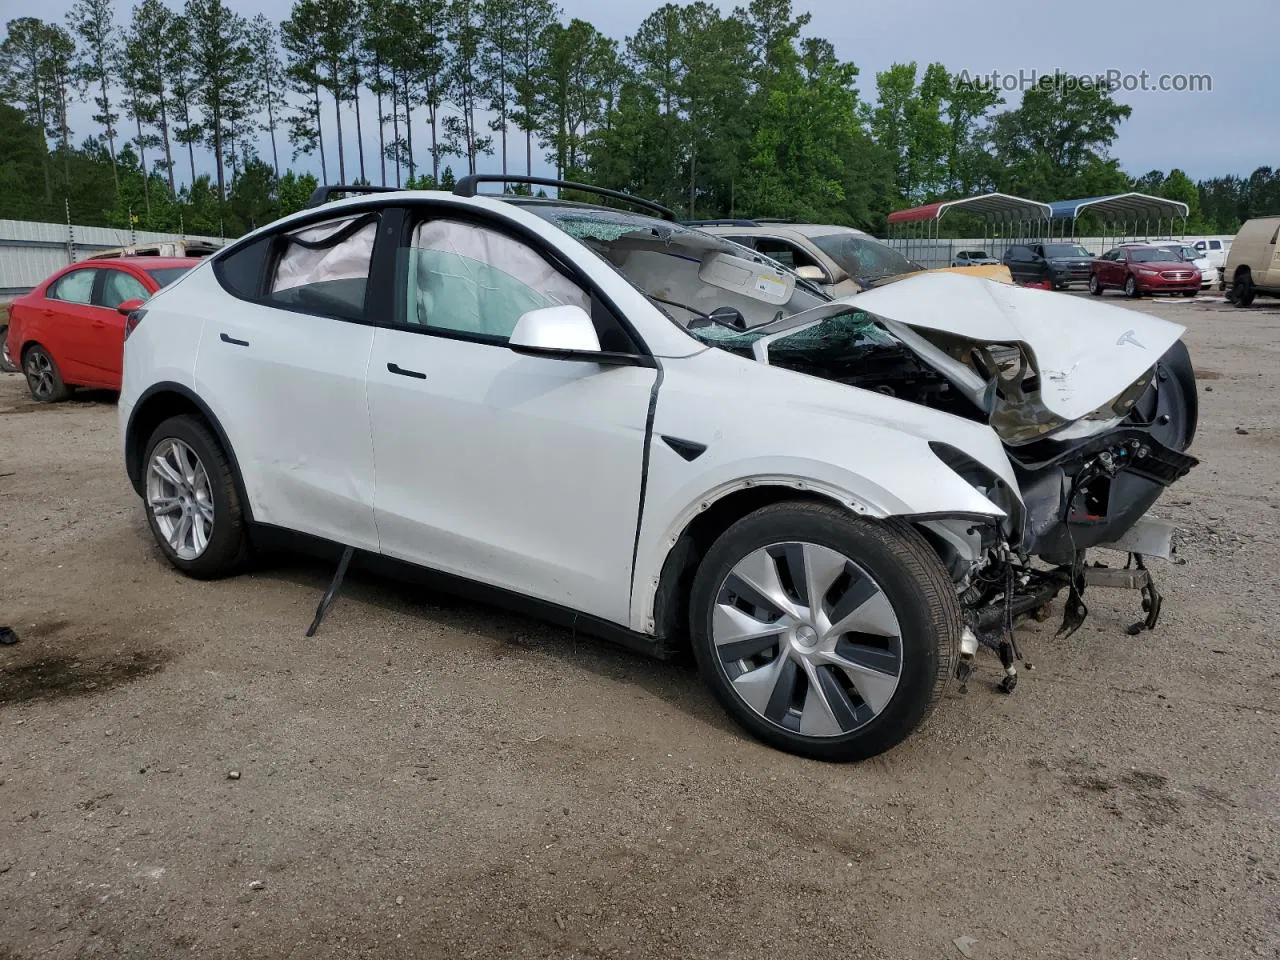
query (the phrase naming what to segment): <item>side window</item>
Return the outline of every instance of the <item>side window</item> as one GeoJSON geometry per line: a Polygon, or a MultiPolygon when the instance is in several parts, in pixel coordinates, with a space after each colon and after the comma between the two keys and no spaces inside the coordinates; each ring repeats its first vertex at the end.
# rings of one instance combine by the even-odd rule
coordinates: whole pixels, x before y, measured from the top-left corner
{"type": "Polygon", "coordinates": [[[750,236],[725,236],[724,239],[734,242],[751,249],[756,249],[757,245],[757,238],[750,236]]]}
{"type": "Polygon", "coordinates": [[[87,268],[74,271],[65,275],[47,290],[47,298],[78,304],[91,304],[92,294],[97,269],[87,268]]]}
{"type": "Polygon", "coordinates": [[[278,254],[264,301],[269,304],[321,315],[357,320],[363,317],[365,296],[378,224],[378,215],[366,214],[355,217],[313,225],[285,233],[278,238],[278,254]]]}
{"type": "Polygon", "coordinates": [[[1211,240],[1210,243],[1210,250],[1222,250],[1222,245],[1221,241],[1217,240],[1211,240]]]}
{"type": "Polygon", "coordinates": [[[510,336],[520,316],[533,309],[570,304],[592,312],[591,297],[528,245],[493,229],[460,221],[442,219],[423,222],[414,229],[407,255],[407,287],[401,322],[409,327],[505,342],[510,336]]]}
{"type": "Polygon", "coordinates": [[[135,277],[121,270],[105,270],[101,296],[101,306],[113,309],[123,302],[133,299],[146,299],[151,295],[142,282],[135,277]]]}
{"type": "Polygon", "coordinates": [[[1015,246],[1009,249],[1008,257],[1011,261],[1022,262],[1026,262],[1030,261],[1032,256],[1030,248],[1023,246],[1015,246]]]}
{"type": "Polygon", "coordinates": [[[792,269],[804,266],[819,266],[816,260],[804,250],[789,242],[774,238],[758,238],[755,245],[757,251],[792,269]]]}

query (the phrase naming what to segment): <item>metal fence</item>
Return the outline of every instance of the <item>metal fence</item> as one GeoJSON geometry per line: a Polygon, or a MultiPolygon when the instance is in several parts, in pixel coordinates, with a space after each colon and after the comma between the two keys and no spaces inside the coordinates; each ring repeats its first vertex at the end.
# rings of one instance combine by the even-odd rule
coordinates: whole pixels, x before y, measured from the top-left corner
{"type": "Polygon", "coordinates": [[[219,238],[121,229],[11,220],[0,220],[0,299],[8,299],[26,292],[34,287],[56,270],[104,251],[124,247],[183,240],[223,243],[219,238]]]}
{"type": "MultiPolygon", "coordinates": [[[[969,238],[893,238],[882,241],[891,247],[927,269],[950,266],[960,251],[982,251],[1000,260],[1009,246],[1020,241],[1015,239],[969,238]]],[[[1118,241],[1109,237],[1079,237],[1055,241],[1081,244],[1094,256],[1098,256],[1115,246],[1118,241]]],[[[1167,237],[1133,238],[1128,242],[1140,242],[1172,239],[1167,237]]],[[[1220,239],[1227,242],[1234,240],[1234,235],[1219,235],[1205,238],[1220,239]]]]}

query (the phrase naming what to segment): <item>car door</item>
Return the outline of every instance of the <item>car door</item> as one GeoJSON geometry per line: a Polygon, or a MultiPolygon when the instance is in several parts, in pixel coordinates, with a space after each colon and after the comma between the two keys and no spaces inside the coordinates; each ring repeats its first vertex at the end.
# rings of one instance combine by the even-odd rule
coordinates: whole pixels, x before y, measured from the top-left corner
{"type": "Polygon", "coordinates": [[[93,304],[95,290],[99,279],[100,268],[84,267],[67,272],[49,286],[39,310],[39,333],[32,339],[38,339],[50,353],[59,367],[64,380],[80,384],[96,383],[101,374],[92,364],[92,325],[99,317],[99,308],[93,304]]]}
{"type": "Polygon", "coordinates": [[[406,224],[397,261],[394,318],[377,330],[367,381],[376,460],[375,509],[381,551],[387,555],[624,624],[628,621],[632,567],[645,466],[646,430],[658,373],[657,365],[609,365],[520,354],[506,346],[518,318],[528,310],[559,304],[578,304],[591,312],[604,349],[629,353],[642,349],[579,273],[572,276],[496,219],[480,222],[443,215],[406,224]]]}
{"type": "Polygon", "coordinates": [[[122,266],[110,266],[102,270],[94,295],[95,315],[86,332],[86,359],[104,380],[118,386],[122,371],[125,318],[116,309],[120,304],[133,299],[147,299],[152,293],[142,281],[122,266]]]}
{"type": "Polygon", "coordinates": [[[1033,271],[1032,257],[1030,249],[1023,245],[1014,245],[1006,252],[1005,261],[1015,282],[1022,283],[1035,279],[1033,271]]]}
{"type": "Polygon", "coordinates": [[[378,548],[373,516],[373,454],[364,381],[375,330],[365,311],[370,266],[380,218],[377,212],[350,213],[312,221],[271,234],[216,262],[214,274],[225,290],[239,298],[210,313],[203,327],[195,370],[195,392],[210,402],[236,455],[255,521],[373,551],[378,548]]]}

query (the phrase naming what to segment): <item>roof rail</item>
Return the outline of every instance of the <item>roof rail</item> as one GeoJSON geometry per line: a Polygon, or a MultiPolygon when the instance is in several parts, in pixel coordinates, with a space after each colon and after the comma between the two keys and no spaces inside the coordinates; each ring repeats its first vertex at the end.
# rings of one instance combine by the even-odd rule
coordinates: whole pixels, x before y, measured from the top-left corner
{"type": "Polygon", "coordinates": [[[677,218],[672,210],[660,204],[621,191],[570,181],[522,175],[502,174],[472,174],[459,179],[453,190],[454,195],[465,197],[477,197],[477,186],[483,183],[520,184],[550,187],[562,190],[574,190],[622,201],[659,215],[663,219],[675,222],[677,218]]]}
{"type": "Polygon", "coordinates": [[[317,186],[302,209],[312,209],[323,205],[333,199],[335,195],[348,194],[369,194],[389,192],[394,192],[400,188],[383,186],[334,184],[317,186]]]}
{"type": "Polygon", "coordinates": [[[723,218],[721,219],[687,220],[683,221],[684,225],[696,227],[711,226],[730,226],[753,227],[758,225],[759,221],[747,219],[723,218]]]}

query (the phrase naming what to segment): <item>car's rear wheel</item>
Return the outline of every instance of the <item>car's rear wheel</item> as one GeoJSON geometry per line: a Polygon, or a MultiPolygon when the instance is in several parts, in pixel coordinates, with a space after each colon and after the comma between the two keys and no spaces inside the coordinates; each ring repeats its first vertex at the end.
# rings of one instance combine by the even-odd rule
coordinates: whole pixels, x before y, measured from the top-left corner
{"type": "Polygon", "coordinates": [[[1095,296],[1101,296],[1104,291],[1097,274],[1090,275],[1089,284],[1089,292],[1095,296]]]}
{"type": "Polygon", "coordinates": [[[1139,294],[1136,283],[1136,279],[1133,275],[1129,275],[1126,280],[1124,286],[1124,292],[1127,297],[1132,298],[1137,298],[1139,294]]]}
{"type": "Polygon", "coordinates": [[[205,423],[196,417],[182,415],[163,421],[149,439],[144,462],[144,496],[149,526],[169,562],[185,574],[199,578],[212,578],[235,573],[243,563],[248,551],[246,524],[233,472],[227,456],[205,423]]]}
{"type": "Polygon", "coordinates": [[[71,392],[64,382],[56,363],[48,352],[41,345],[33,345],[27,349],[23,358],[23,368],[30,392],[37,402],[46,403],[56,402],[66,399],[71,392]]]}
{"type": "Polygon", "coordinates": [[[1251,305],[1255,298],[1255,293],[1249,272],[1242,272],[1235,280],[1233,284],[1231,300],[1236,306],[1247,307],[1251,305]]]}
{"type": "Polygon", "coordinates": [[[696,573],[691,598],[692,647],[703,679],[733,718],[757,738],[789,752],[825,760],[859,760],[881,753],[903,740],[933,708],[950,676],[962,620],[953,585],[929,545],[908,524],[860,519],[832,505],[790,502],[761,509],[732,525],[711,547],[696,573]]]}
{"type": "Polygon", "coordinates": [[[18,366],[14,363],[9,349],[7,337],[8,333],[8,324],[0,324],[0,372],[11,373],[18,372],[18,366]]]}

